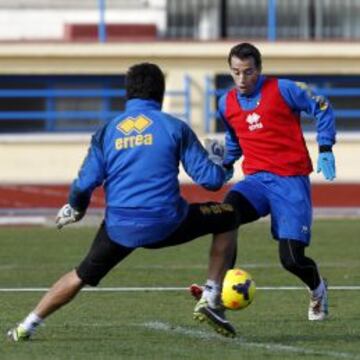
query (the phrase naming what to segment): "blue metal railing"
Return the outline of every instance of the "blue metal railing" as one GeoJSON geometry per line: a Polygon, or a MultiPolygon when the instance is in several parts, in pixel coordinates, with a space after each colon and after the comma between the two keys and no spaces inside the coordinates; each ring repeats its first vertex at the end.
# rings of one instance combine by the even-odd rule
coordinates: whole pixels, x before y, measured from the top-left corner
{"type": "Polygon", "coordinates": [[[275,41],[276,39],[276,0],[268,0],[268,40],[271,41],[275,41]]]}
{"type": "MultiPolygon", "coordinates": [[[[87,131],[95,129],[96,126],[86,125],[85,122],[91,120],[98,120],[101,122],[105,122],[116,116],[120,113],[121,109],[115,111],[111,105],[112,100],[119,98],[125,98],[126,94],[125,89],[110,89],[110,83],[103,80],[102,84],[103,88],[89,89],[54,89],[52,80],[43,80],[47,87],[43,89],[28,89],[24,88],[14,89],[0,89],[0,105],[3,99],[3,109],[5,107],[4,103],[11,100],[19,100],[19,104],[16,104],[16,110],[0,110],[0,123],[6,121],[24,121],[28,123],[32,121],[42,121],[44,125],[42,130],[47,132],[58,131],[87,131]],[[56,110],[57,100],[60,99],[102,99],[98,109],[80,110],[56,110]],[[31,110],[21,109],[21,99],[35,99],[39,98],[44,100],[44,104],[41,109],[31,110]],[[75,126],[63,126],[59,127],[57,123],[59,119],[66,120],[77,120],[80,125],[75,126]],[[83,120],[85,126],[80,126],[83,120]]],[[[183,111],[172,114],[178,117],[190,124],[191,114],[191,79],[187,74],[184,78],[184,85],[183,89],[166,91],[165,97],[176,97],[183,98],[183,111]]]]}
{"type": "MultiPolygon", "coordinates": [[[[184,80],[184,89],[183,93],[184,97],[184,113],[183,115],[186,122],[191,126],[191,78],[189,75],[185,75],[184,80]]],[[[180,116],[181,118],[181,113],[180,116]]]]}
{"type": "Polygon", "coordinates": [[[106,8],[106,0],[98,0],[99,14],[98,33],[99,42],[103,43],[106,42],[107,37],[106,26],[105,18],[106,8]]]}
{"type": "MultiPolygon", "coordinates": [[[[207,134],[213,130],[213,125],[216,120],[217,113],[213,110],[213,106],[215,106],[216,99],[222,96],[229,89],[216,89],[213,84],[213,77],[209,76],[205,76],[205,88],[204,111],[204,130],[207,134]]],[[[340,86],[329,88],[323,83],[322,86],[312,86],[312,89],[319,94],[328,97],[337,97],[341,98],[354,97],[360,97],[360,87],[340,87],[340,86]]],[[[339,109],[335,108],[334,111],[338,125],[344,118],[356,120],[359,120],[359,125],[356,129],[360,130],[360,108],[351,108],[339,109]]],[[[341,78],[337,77],[337,82],[341,82],[341,78]]],[[[324,78],[319,82],[324,83],[324,78]]],[[[347,80],[343,83],[349,83],[347,80]]],[[[321,78],[315,78],[318,80],[321,78]]]]}
{"type": "Polygon", "coordinates": [[[74,90],[62,89],[46,89],[42,90],[22,89],[10,90],[4,89],[0,89],[0,98],[13,98],[17,97],[26,98],[32,98],[39,97],[46,98],[69,97],[86,98],[93,97],[91,98],[106,97],[125,97],[125,90],[121,89],[117,90],[103,89],[78,89],[74,90]]]}
{"type": "Polygon", "coordinates": [[[219,90],[214,89],[213,86],[213,78],[210,76],[206,76],[205,79],[205,90],[204,109],[203,114],[204,112],[204,129],[205,133],[209,133],[211,129],[211,125],[214,120],[215,122],[216,116],[216,111],[213,111],[212,108],[211,104],[215,101],[215,99],[225,93],[226,91],[225,89],[219,90]]]}

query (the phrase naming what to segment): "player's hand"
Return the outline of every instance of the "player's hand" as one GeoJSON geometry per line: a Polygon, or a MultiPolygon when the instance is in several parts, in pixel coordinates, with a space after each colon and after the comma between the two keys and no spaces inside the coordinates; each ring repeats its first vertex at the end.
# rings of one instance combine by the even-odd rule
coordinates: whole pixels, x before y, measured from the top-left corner
{"type": "Polygon", "coordinates": [[[222,165],[223,160],[225,155],[225,147],[219,141],[215,139],[210,139],[208,138],[204,140],[205,148],[209,155],[209,159],[218,165],[222,165]]]}
{"type": "Polygon", "coordinates": [[[80,212],[72,208],[70,204],[65,204],[59,211],[55,220],[56,225],[58,229],[60,229],[64,226],[78,221],[84,216],[85,212],[80,212]]]}
{"type": "Polygon", "coordinates": [[[325,178],[325,179],[330,181],[334,180],[336,176],[335,159],[334,155],[333,155],[332,151],[328,151],[324,152],[320,152],[319,155],[317,165],[317,173],[318,173],[322,172],[325,178]]]}

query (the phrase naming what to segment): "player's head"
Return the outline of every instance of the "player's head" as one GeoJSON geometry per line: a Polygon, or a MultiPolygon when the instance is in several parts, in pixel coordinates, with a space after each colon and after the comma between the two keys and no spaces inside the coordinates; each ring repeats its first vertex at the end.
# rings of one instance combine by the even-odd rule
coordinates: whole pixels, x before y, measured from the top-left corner
{"type": "Polygon", "coordinates": [[[261,73],[262,67],[262,62],[261,55],[258,49],[253,45],[249,43],[240,43],[232,48],[229,53],[228,58],[228,63],[230,68],[231,74],[236,86],[241,93],[246,95],[250,95],[254,90],[257,81],[261,73]]]}
{"type": "Polygon", "coordinates": [[[126,86],[127,98],[128,100],[136,98],[141,99],[154,100],[162,104],[163,99],[165,90],[165,79],[164,75],[161,70],[157,65],[150,63],[140,63],[130,67],[126,75],[126,86]]]}

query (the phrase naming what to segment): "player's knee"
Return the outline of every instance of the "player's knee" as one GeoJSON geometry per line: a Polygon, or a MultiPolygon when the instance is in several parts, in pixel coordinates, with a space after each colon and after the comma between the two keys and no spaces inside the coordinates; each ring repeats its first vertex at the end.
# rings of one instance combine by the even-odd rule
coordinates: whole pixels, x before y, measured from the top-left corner
{"type": "Polygon", "coordinates": [[[289,254],[280,254],[280,261],[283,267],[287,270],[291,272],[293,272],[297,270],[299,266],[298,261],[294,257],[289,254]]]}
{"type": "Polygon", "coordinates": [[[98,271],[93,271],[89,265],[88,267],[86,262],[82,262],[75,270],[78,277],[80,278],[83,283],[92,287],[95,287],[100,283],[101,279],[106,275],[98,271]]]}
{"type": "Polygon", "coordinates": [[[280,261],[283,267],[287,270],[291,272],[296,273],[301,270],[302,267],[306,264],[306,260],[304,254],[304,245],[299,242],[286,239],[281,239],[279,243],[279,255],[280,261]]]}

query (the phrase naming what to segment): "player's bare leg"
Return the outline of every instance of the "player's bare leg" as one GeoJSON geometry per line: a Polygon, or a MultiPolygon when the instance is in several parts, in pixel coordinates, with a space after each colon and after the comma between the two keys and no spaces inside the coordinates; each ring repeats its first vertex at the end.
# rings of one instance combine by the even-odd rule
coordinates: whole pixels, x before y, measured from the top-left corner
{"type": "MultiPolygon", "coordinates": [[[[234,247],[232,251],[232,255],[228,255],[227,259],[232,259],[229,266],[222,275],[221,279],[222,278],[224,277],[227,269],[235,267],[234,266],[236,261],[237,243],[238,234],[238,230],[234,230],[225,234],[219,234],[220,239],[222,235],[226,236],[226,237],[231,235],[232,236],[232,240],[234,247]]],[[[192,297],[197,301],[199,301],[201,297],[204,290],[204,287],[200,285],[196,284],[192,284],[189,288],[189,291],[192,297]]],[[[210,265],[211,265],[211,261],[210,259],[208,273],[209,279],[213,279],[217,277],[213,272],[210,265]]],[[[213,246],[210,251],[210,258],[211,260],[213,250],[213,246]]],[[[215,252],[214,255],[214,259],[218,256],[215,252]]],[[[217,281],[219,281],[218,278],[217,281]]]]}
{"type": "Polygon", "coordinates": [[[61,277],[43,297],[33,311],[15,328],[8,331],[8,338],[14,341],[19,341],[28,340],[36,329],[42,322],[45,318],[61,307],[69,302],[74,298],[84,285],[82,281],[78,276],[74,270],[61,277]]]}
{"type": "Polygon", "coordinates": [[[208,279],[203,290],[201,297],[195,307],[194,312],[194,319],[201,322],[205,320],[219,333],[223,335],[232,337],[236,335],[236,332],[233,326],[225,319],[224,308],[221,303],[221,287],[222,281],[227,270],[232,266],[234,253],[236,247],[237,231],[232,231],[226,233],[214,235],[213,241],[210,251],[210,255],[208,271],[208,279]]]}
{"type": "Polygon", "coordinates": [[[210,250],[209,262],[208,267],[208,279],[212,280],[217,283],[221,283],[224,277],[227,270],[231,267],[233,255],[236,248],[237,231],[232,231],[228,232],[214,235],[212,243],[210,250]]]}
{"type": "Polygon", "coordinates": [[[44,296],[40,301],[34,310],[37,315],[43,319],[44,319],[59,308],[72,300],[81,289],[84,285],[81,279],[77,276],[75,269],[60,278],[44,296]]]}

